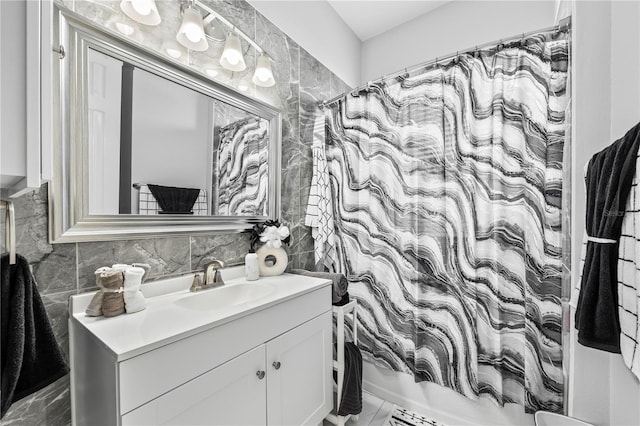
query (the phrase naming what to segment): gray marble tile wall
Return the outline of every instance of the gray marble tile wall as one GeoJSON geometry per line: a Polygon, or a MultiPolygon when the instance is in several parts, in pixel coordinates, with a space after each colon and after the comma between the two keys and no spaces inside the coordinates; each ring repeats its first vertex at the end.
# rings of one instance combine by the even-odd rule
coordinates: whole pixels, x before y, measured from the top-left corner
{"type": "MultiPolygon", "coordinates": [[[[219,258],[231,264],[242,262],[249,246],[248,234],[220,234],[143,239],[127,241],[78,243],[52,245],[48,243],[47,202],[47,190],[44,186],[39,190],[16,199],[17,251],[30,262],[49,316],[61,344],[68,352],[67,306],[69,296],[94,289],[93,272],[97,267],[117,262],[146,262],[151,264],[154,276],[201,268],[206,259],[219,258]]],[[[313,267],[313,244],[310,231],[304,224],[304,216],[311,179],[311,138],[314,119],[321,114],[317,102],[347,91],[348,86],[283,32],[244,1],[210,1],[210,6],[237,25],[258,43],[275,61],[273,68],[276,85],[270,88],[253,88],[253,95],[281,108],[283,115],[282,168],[282,220],[291,226],[292,242],[289,250],[291,268],[313,267]]],[[[44,389],[15,403],[0,422],[0,426],[19,425],[67,425],[71,423],[69,381],[68,375],[44,389]]],[[[65,4],[92,19],[99,19],[101,14],[95,14],[95,2],[66,0],[65,4]]],[[[101,2],[115,9],[120,1],[101,2]]],[[[163,0],[158,0],[159,6],[171,3],[163,0]]],[[[248,58],[248,67],[254,59],[248,58]]]]}

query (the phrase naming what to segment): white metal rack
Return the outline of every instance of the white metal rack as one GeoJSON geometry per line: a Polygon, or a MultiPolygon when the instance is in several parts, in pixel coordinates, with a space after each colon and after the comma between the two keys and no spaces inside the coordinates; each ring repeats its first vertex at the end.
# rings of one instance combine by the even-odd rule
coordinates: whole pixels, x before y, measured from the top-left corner
{"type": "Polygon", "coordinates": [[[357,416],[348,415],[342,416],[337,415],[341,398],[344,381],[344,354],[345,332],[345,315],[352,314],[352,335],[353,343],[357,345],[357,301],[353,300],[342,306],[333,306],[331,311],[336,315],[337,327],[336,333],[337,353],[337,359],[333,361],[333,370],[337,372],[337,387],[335,412],[330,413],[325,419],[338,426],[344,426],[346,421],[353,417],[357,420],[357,416]]]}

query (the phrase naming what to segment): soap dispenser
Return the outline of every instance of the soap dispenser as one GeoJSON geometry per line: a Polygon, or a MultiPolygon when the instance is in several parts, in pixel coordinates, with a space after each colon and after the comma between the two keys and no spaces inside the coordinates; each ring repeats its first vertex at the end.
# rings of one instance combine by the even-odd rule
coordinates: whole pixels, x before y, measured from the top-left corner
{"type": "Polygon", "coordinates": [[[259,276],[258,257],[255,251],[251,250],[245,257],[245,265],[246,281],[252,281],[257,280],[259,276]]]}

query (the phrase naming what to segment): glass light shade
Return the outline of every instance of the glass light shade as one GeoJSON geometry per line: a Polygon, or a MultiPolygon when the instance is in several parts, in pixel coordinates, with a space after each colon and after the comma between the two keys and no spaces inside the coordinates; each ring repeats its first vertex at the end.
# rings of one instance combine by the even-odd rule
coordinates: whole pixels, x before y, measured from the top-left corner
{"type": "Polygon", "coordinates": [[[192,7],[188,7],[184,9],[182,23],[178,31],[176,38],[180,44],[189,49],[196,51],[206,51],[209,47],[205,35],[202,16],[198,10],[192,7]]]}
{"type": "Polygon", "coordinates": [[[145,16],[151,13],[152,7],[151,5],[152,1],[150,0],[131,0],[131,2],[132,6],[137,13],[145,16]]]}
{"type": "Polygon", "coordinates": [[[145,25],[154,26],[160,24],[161,20],[160,14],[158,12],[155,0],[122,0],[120,4],[121,10],[129,17],[137,22],[145,25]]]}
{"type": "Polygon", "coordinates": [[[265,87],[270,87],[275,85],[275,82],[271,67],[270,61],[268,57],[264,55],[260,55],[257,59],[256,68],[252,80],[252,82],[258,86],[265,87]]]}
{"type": "Polygon", "coordinates": [[[227,38],[223,52],[220,59],[220,64],[225,68],[232,71],[242,71],[246,69],[246,64],[242,52],[240,40],[237,35],[230,33],[227,38]]]}
{"type": "Polygon", "coordinates": [[[161,50],[171,57],[177,59],[181,57],[183,53],[181,46],[173,40],[167,40],[162,43],[161,50]]]}
{"type": "Polygon", "coordinates": [[[223,24],[218,21],[217,19],[213,19],[205,28],[205,33],[216,43],[224,43],[226,38],[226,33],[225,33],[223,24]]]}

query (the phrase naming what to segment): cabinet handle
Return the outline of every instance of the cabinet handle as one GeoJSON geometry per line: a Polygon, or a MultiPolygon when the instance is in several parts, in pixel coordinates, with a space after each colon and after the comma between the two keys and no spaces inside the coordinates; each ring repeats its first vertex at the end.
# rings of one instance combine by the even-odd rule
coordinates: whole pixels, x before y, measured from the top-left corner
{"type": "Polygon", "coordinates": [[[58,53],[59,59],[64,59],[66,55],[65,49],[63,45],[59,45],[58,47],[52,47],[52,51],[58,53]]]}
{"type": "Polygon", "coordinates": [[[281,363],[277,361],[275,361],[272,363],[272,367],[273,366],[275,370],[277,370],[281,367],[281,363]]]}
{"type": "Polygon", "coordinates": [[[266,373],[264,372],[266,371],[258,370],[256,373],[257,376],[259,380],[265,379],[264,378],[266,373]]]}

